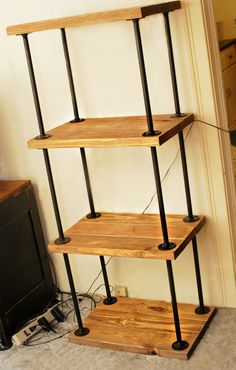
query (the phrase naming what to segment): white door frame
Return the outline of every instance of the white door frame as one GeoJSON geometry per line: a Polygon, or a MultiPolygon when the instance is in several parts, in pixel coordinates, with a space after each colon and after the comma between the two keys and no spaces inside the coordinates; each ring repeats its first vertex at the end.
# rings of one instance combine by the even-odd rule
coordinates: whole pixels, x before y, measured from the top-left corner
{"type": "MultiPolygon", "coordinates": [[[[213,242],[215,246],[216,258],[218,262],[218,283],[221,287],[222,297],[222,304],[225,306],[236,306],[236,221],[236,196],[229,135],[218,130],[212,129],[202,126],[202,133],[204,156],[206,160],[206,169],[208,188],[211,206],[211,214],[213,229],[213,242]],[[212,149],[212,135],[217,135],[218,144],[216,148],[212,149]],[[218,167],[216,169],[216,159],[217,153],[219,158],[218,162],[218,167]],[[222,189],[224,189],[224,193],[222,197],[222,189]]],[[[219,49],[215,22],[212,4],[211,0],[183,0],[183,6],[185,11],[190,43],[191,54],[198,106],[198,118],[211,123],[219,127],[227,129],[227,116],[225,104],[219,49]]]]}

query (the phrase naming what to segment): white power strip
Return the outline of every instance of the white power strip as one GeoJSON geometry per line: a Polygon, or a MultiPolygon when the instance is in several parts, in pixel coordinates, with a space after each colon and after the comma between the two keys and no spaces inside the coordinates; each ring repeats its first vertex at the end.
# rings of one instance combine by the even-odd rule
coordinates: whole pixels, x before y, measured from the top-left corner
{"type": "Polygon", "coordinates": [[[40,315],[34,319],[24,327],[15,334],[13,335],[12,339],[13,343],[17,345],[21,345],[22,344],[32,336],[42,329],[38,322],[40,319],[45,318],[49,323],[55,319],[51,312],[57,305],[56,305],[48,309],[44,314],[40,315]]]}

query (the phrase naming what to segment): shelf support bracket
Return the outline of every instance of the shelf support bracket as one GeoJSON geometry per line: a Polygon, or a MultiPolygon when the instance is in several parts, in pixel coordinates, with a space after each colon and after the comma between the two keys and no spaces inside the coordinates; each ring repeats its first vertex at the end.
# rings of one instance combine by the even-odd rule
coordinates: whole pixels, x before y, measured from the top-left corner
{"type": "Polygon", "coordinates": [[[88,328],[84,327],[82,321],[78,302],[75,288],[73,278],[70,264],[68,255],[67,254],[63,254],[64,260],[68,278],[69,283],[72,297],[73,302],[75,311],[76,317],[78,323],[79,329],[78,329],[73,333],[77,336],[83,336],[87,335],[90,331],[88,328]]]}
{"type": "Polygon", "coordinates": [[[74,114],[74,118],[71,122],[75,123],[78,122],[85,121],[79,117],[79,114],[76,96],[72,72],[70,59],[68,46],[65,29],[63,27],[61,30],[61,34],[63,47],[66,64],[67,72],[69,83],[71,96],[74,114]]]}
{"type": "Polygon", "coordinates": [[[161,132],[156,130],[154,130],[153,119],[151,109],[149,94],[147,79],[145,66],[143,50],[141,36],[139,24],[139,19],[134,19],[133,22],[135,36],[137,52],[139,64],[140,73],[142,85],[144,101],[146,113],[147,123],[148,127],[148,131],[143,133],[143,136],[153,136],[161,134],[161,132]]]}
{"type": "Polygon", "coordinates": [[[177,299],[176,301],[176,296],[173,273],[172,264],[170,260],[166,260],[170,290],[171,295],[172,305],[174,320],[175,327],[176,337],[177,340],[172,344],[172,348],[175,350],[180,351],[184,350],[189,347],[189,343],[187,342],[182,340],[181,330],[180,325],[178,310],[177,299]]]}
{"type": "Polygon", "coordinates": [[[169,14],[170,13],[167,12],[163,13],[165,26],[166,36],[167,41],[168,53],[170,68],[172,85],[175,108],[176,113],[171,117],[183,117],[187,115],[183,113],[181,113],[179,100],[178,87],[177,82],[175,65],[172,41],[169,18],[169,14]]]}

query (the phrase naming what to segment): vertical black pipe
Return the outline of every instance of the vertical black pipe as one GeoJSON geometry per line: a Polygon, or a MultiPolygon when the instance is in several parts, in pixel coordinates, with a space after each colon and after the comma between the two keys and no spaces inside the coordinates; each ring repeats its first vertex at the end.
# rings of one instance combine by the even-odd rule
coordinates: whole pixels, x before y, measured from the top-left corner
{"type": "MultiPolygon", "coordinates": [[[[86,157],[84,147],[79,150],[81,151],[81,155],[84,172],[87,190],[88,198],[90,206],[90,212],[87,216],[87,218],[91,219],[100,217],[101,215],[100,213],[95,211],[94,203],[91,188],[88,169],[86,157]]],[[[107,296],[107,297],[103,302],[108,305],[115,303],[118,300],[114,297],[111,297],[110,287],[108,279],[104,257],[100,255],[100,259],[102,270],[107,296]]]]}
{"type": "Polygon", "coordinates": [[[187,164],[186,157],[184,140],[183,136],[183,132],[182,131],[178,134],[179,140],[179,144],[180,148],[181,158],[183,173],[184,182],[185,188],[186,200],[188,212],[188,216],[184,219],[184,221],[189,222],[193,222],[199,219],[199,217],[193,215],[191,198],[189,181],[188,174],[187,164]]]}
{"type": "MultiPolygon", "coordinates": [[[[79,150],[81,151],[81,155],[84,173],[86,184],[88,197],[90,208],[90,212],[87,216],[87,218],[91,219],[100,217],[101,215],[100,213],[95,211],[94,203],[92,193],[90,182],[88,169],[85,151],[84,147],[79,150]]],[[[104,257],[100,255],[100,259],[102,270],[107,297],[103,302],[108,305],[115,303],[118,300],[114,297],[111,297],[110,287],[108,279],[104,257]]]]}
{"type": "Polygon", "coordinates": [[[54,210],[55,217],[57,225],[59,236],[59,238],[55,240],[56,245],[57,244],[64,244],[69,242],[70,238],[64,236],[59,209],[56,194],[53,178],[51,168],[49,156],[48,151],[47,149],[43,149],[43,152],[44,158],[47,174],[50,191],[54,210]]]}
{"type": "MultiPolygon", "coordinates": [[[[189,181],[186,156],[183,133],[182,131],[178,134],[179,138],[179,141],[181,157],[183,173],[185,189],[187,207],[188,211],[188,216],[184,218],[184,222],[194,222],[200,219],[198,216],[193,215],[191,198],[189,181]]],[[[194,311],[198,314],[203,314],[208,313],[210,309],[204,305],[202,288],[201,279],[200,268],[198,254],[197,241],[195,236],[192,240],[193,251],[195,268],[196,277],[198,294],[199,302],[199,307],[194,311]]]]}
{"type": "Polygon", "coordinates": [[[94,203],[92,193],[89,175],[87,162],[86,157],[85,149],[84,148],[80,148],[80,150],[82,162],[84,173],[87,191],[88,198],[90,207],[90,214],[87,215],[87,218],[96,218],[101,216],[101,214],[95,211],[94,203]]]}
{"type": "Polygon", "coordinates": [[[39,99],[36,82],[35,77],[32,60],[29,43],[27,34],[22,34],[24,45],[26,57],[28,68],[30,79],[32,90],[34,102],[37,118],[40,134],[37,138],[38,139],[45,139],[49,137],[50,135],[45,134],[41,110],[40,106],[39,99]]]}
{"type": "Polygon", "coordinates": [[[86,335],[91,331],[87,328],[83,327],[83,325],[80,313],[77,297],[73,279],[72,273],[70,265],[69,258],[67,254],[63,254],[64,260],[68,278],[69,283],[72,297],[73,302],[76,316],[79,328],[73,333],[77,336],[84,336],[86,335]]]}
{"type": "Polygon", "coordinates": [[[166,250],[173,249],[176,245],[173,243],[169,242],[169,240],[167,226],[165,213],[164,204],[162,192],[161,182],[158,163],[156,147],[151,147],[151,151],[153,167],[156,186],[157,192],[158,202],[159,206],[161,223],[162,229],[163,238],[164,242],[157,247],[162,250],[166,250]]]}
{"type": "MultiPolygon", "coordinates": [[[[80,119],[78,109],[77,101],[76,97],[74,84],[72,71],[68,47],[65,30],[63,27],[61,30],[62,41],[65,58],[66,64],[69,83],[74,114],[74,118],[73,122],[79,122],[84,120],[80,119]]],[[[95,212],[94,202],[93,200],[90,182],[88,169],[85,151],[84,147],[80,149],[85,179],[86,183],[88,197],[91,213],[87,216],[90,218],[95,218],[100,216],[100,214],[95,212]]]]}
{"type": "Polygon", "coordinates": [[[200,315],[207,314],[209,311],[210,313],[210,308],[204,305],[203,295],[202,288],[201,277],[199,259],[198,254],[197,241],[195,236],[192,240],[193,251],[195,268],[196,277],[198,294],[199,300],[199,307],[197,307],[194,312],[200,315]]]}
{"type": "Polygon", "coordinates": [[[74,122],[80,122],[84,120],[79,117],[79,115],[77,101],[76,97],[74,84],[72,72],[70,60],[68,47],[65,30],[63,27],[61,30],[62,41],[65,58],[67,71],[70,89],[72,102],[74,114],[74,120],[71,121],[74,122]]]}
{"type": "Polygon", "coordinates": [[[167,40],[168,54],[170,67],[172,86],[173,93],[175,108],[175,117],[183,117],[187,115],[181,112],[180,106],[178,89],[176,73],[174,57],[171,34],[169,18],[169,13],[167,12],[168,13],[163,13],[165,26],[166,36],[167,40]]]}
{"type": "Polygon", "coordinates": [[[173,92],[175,106],[176,116],[182,116],[180,108],[179,98],[177,82],[176,74],[174,57],[172,44],[172,40],[170,26],[169,17],[169,13],[167,12],[168,13],[163,13],[164,18],[166,35],[167,41],[168,52],[170,67],[171,76],[173,92]]]}
{"type": "Polygon", "coordinates": [[[148,129],[149,130],[142,135],[145,136],[150,136],[159,135],[160,133],[161,132],[157,131],[154,130],[153,121],[150,102],[148,87],[146,74],[144,58],[142,44],[141,35],[140,33],[139,22],[138,18],[133,20],[134,29],[136,44],[138,59],[139,63],[140,73],[142,85],[144,101],[146,113],[148,129]]]}
{"type": "MultiPolygon", "coordinates": [[[[73,78],[69,53],[65,30],[64,27],[61,31],[62,41],[65,58],[66,64],[69,83],[74,114],[74,118],[73,122],[80,122],[84,120],[79,117],[78,107],[77,102],[73,78]]],[[[88,198],[90,207],[90,212],[86,217],[93,219],[101,216],[101,214],[95,211],[95,208],[92,193],[86,156],[85,149],[80,147],[80,150],[85,179],[87,191],[88,198]]],[[[104,282],[107,294],[107,298],[104,301],[105,304],[113,304],[118,300],[114,297],[111,297],[110,287],[109,284],[104,257],[100,255],[100,259],[104,280],[104,282]]]]}
{"type": "Polygon", "coordinates": [[[170,290],[171,295],[172,305],[174,320],[176,334],[176,338],[177,340],[172,344],[172,348],[176,350],[182,350],[186,349],[189,345],[188,342],[182,340],[179,318],[176,296],[174,281],[172,266],[171,262],[172,261],[168,260],[166,261],[167,267],[170,290]]]}
{"type": "MultiPolygon", "coordinates": [[[[34,101],[38,122],[40,134],[39,139],[42,139],[48,137],[48,135],[45,135],[44,127],[39,100],[34,72],[33,67],[29,44],[27,34],[24,34],[23,37],[29,73],[34,101]]],[[[71,239],[65,238],[62,227],[59,210],[56,195],[53,179],[50,163],[49,157],[47,149],[43,149],[43,152],[45,163],[48,179],[54,210],[58,231],[59,237],[56,241],[57,244],[62,244],[66,243],[71,239]]]]}
{"type": "MultiPolygon", "coordinates": [[[[48,179],[54,211],[58,230],[59,238],[54,242],[57,244],[63,244],[69,242],[71,238],[66,238],[63,231],[55,189],[51,168],[50,161],[47,149],[43,149],[43,152],[45,163],[48,179]]],[[[23,35],[23,37],[26,54],[31,83],[34,100],[37,115],[39,126],[40,134],[40,138],[45,138],[45,134],[40,106],[37,89],[33,68],[32,60],[28,40],[27,35],[23,35]]],[[[75,334],[79,336],[85,335],[89,333],[89,329],[83,327],[81,318],[75,289],[71,270],[68,256],[67,254],[63,254],[65,264],[70,287],[76,315],[79,327],[79,329],[75,331],[75,334]]]]}
{"type": "Polygon", "coordinates": [[[106,297],[103,301],[104,304],[109,305],[113,304],[117,302],[117,298],[116,297],[112,297],[111,295],[109,283],[107,274],[105,260],[103,256],[100,256],[100,260],[102,269],[103,276],[106,290],[107,298],[106,297]]]}

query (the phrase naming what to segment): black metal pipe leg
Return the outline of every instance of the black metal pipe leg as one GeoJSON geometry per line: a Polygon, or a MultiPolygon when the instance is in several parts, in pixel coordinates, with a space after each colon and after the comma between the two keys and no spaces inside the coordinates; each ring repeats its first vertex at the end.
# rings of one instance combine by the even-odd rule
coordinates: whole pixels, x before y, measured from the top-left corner
{"type": "Polygon", "coordinates": [[[153,136],[158,135],[162,132],[155,130],[154,131],[153,121],[150,102],[148,87],[146,74],[144,58],[140,30],[139,25],[139,21],[140,20],[137,19],[133,20],[134,29],[136,44],[137,51],[139,64],[140,73],[142,85],[144,101],[146,113],[147,120],[148,130],[147,132],[143,133],[143,136],[153,136]]]}
{"type": "Polygon", "coordinates": [[[167,41],[168,52],[170,68],[172,84],[173,93],[176,113],[175,113],[174,117],[182,117],[187,115],[182,113],[181,112],[180,107],[178,90],[176,74],[174,56],[172,42],[172,41],[169,18],[169,13],[167,12],[168,13],[163,13],[164,18],[166,35],[167,41]]]}
{"type": "Polygon", "coordinates": [[[80,149],[84,173],[86,184],[87,192],[90,208],[90,212],[87,216],[87,218],[97,218],[101,216],[101,214],[100,213],[95,211],[94,203],[92,193],[89,175],[87,162],[86,158],[85,149],[83,148],[80,149]]]}
{"type": "Polygon", "coordinates": [[[176,244],[169,241],[167,226],[165,213],[163,197],[162,192],[161,182],[158,163],[156,147],[151,147],[151,152],[153,165],[155,181],[156,185],[158,201],[160,214],[161,224],[162,229],[163,239],[164,242],[157,247],[161,250],[168,250],[172,249],[176,247],[176,244]]]}
{"type": "Polygon", "coordinates": [[[82,321],[80,313],[79,306],[78,302],[75,288],[73,278],[71,269],[68,255],[67,254],[63,254],[64,260],[68,278],[69,283],[72,297],[73,302],[75,311],[76,317],[78,323],[79,329],[78,329],[73,333],[77,336],[83,336],[87,335],[90,331],[88,328],[84,327],[82,321]]]}
{"type": "Polygon", "coordinates": [[[199,301],[199,308],[198,306],[195,310],[195,313],[202,315],[207,313],[210,312],[210,308],[204,305],[203,294],[202,290],[201,277],[199,260],[198,253],[196,237],[194,237],[192,241],[193,251],[195,268],[197,285],[199,301]]]}
{"type": "Polygon", "coordinates": [[[113,304],[117,302],[117,298],[111,296],[110,288],[108,279],[108,275],[107,274],[105,261],[103,256],[100,256],[100,259],[102,270],[104,281],[107,297],[103,301],[104,304],[109,305],[113,304]]]}
{"type": "MultiPolygon", "coordinates": [[[[179,141],[183,173],[185,189],[187,207],[188,211],[188,216],[184,218],[183,222],[194,222],[200,219],[198,216],[193,215],[191,198],[189,182],[187,165],[183,133],[182,131],[178,134],[179,138],[179,141]]],[[[199,260],[198,256],[197,241],[195,236],[192,240],[194,260],[196,276],[198,293],[199,301],[199,307],[194,311],[198,314],[207,314],[210,310],[208,307],[204,306],[201,279],[199,260]]]]}
{"type": "Polygon", "coordinates": [[[184,183],[185,187],[186,201],[187,205],[188,215],[184,220],[186,222],[194,222],[200,219],[198,218],[200,217],[193,215],[193,214],[191,198],[189,181],[188,174],[187,163],[185,149],[185,147],[183,133],[182,131],[178,134],[179,140],[179,144],[180,148],[181,158],[183,173],[184,183]]]}
{"type": "Polygon", "coordinates": [[[174,321],[175,326],[176,338],[177,340],[172,344],[172,348],[179,351],[186,349],[189,345],[188,342],[182,340],[181,330],[180,325],[178,310],[177,302],[176,297],[174,281],[172,266],[171,261],[167,259],[166,264],[167,262],[167,267],[169,282],[171,296],[174,321]]]}
{"type": "Polygon", "coordinates": [[[23,39],[26,57],[28,68],[31,85],[33,96],[34,102],[37,118],[40,133],[41,134],[35,138],[37,139],[46,139],[51,136],[45,133],[42,116],[37,88],[33,65],[27,33],[22,35],[23,39]]]}
{"type": "Polygon", "coordinates": [[[61,31],[62,41],[64,53],[66,64],[67,72],[69,83],[71,95],[72,102],[74,114],[74,118],[75,117],[71,122],[80,122],[85,120],[79,117],[79,114],[77,102],[75,90],[73,78],[71,64],[70,59],[68,46],[67,42],[66,33],[64,28],[62,28],[61,31]]]}
{"type": "Polygon", "coordinates": [[[56,221],[59,235],[59,238],[55,240],[55,243],[61,245],[59,244],[64,244],[69,242],[71,239],[67,237],[64,236],[59,209],[56,194],[53,178],[51,168],[50,161],[47,149],[43,149],[43,152],[45,163],[47,174],[51,195],[54,211],[56,221]]]}
{"type": "MultiPolygon", "coordinates": [[[[28,39],[28,35],[24,33],[23,38],[24,44],[29,73],[34,101],[35,107],[38,123],[40,134],[36,139],[45,139],[51,135],[45,134],[43,122],[40,105],[36,82],[34,72],[31,54],[28,39]]],[[[70,241],[70,238],[66,238],[63,232],[61,220],[56,195],[49,156],[47,149],[43,149],[44,158],[47,174],[53,205],[59,236],[59,238],[54,242],[57,244],[64,244],[70,241]]]]}

